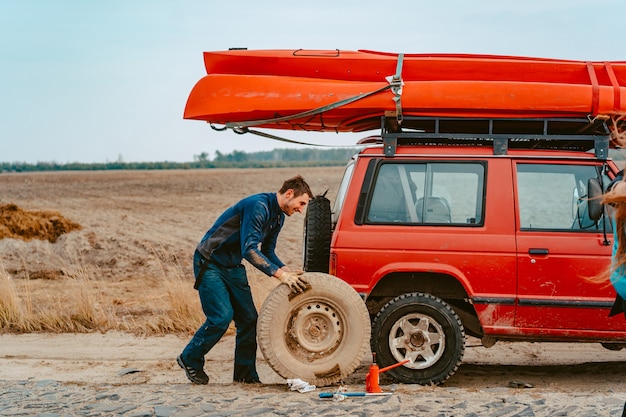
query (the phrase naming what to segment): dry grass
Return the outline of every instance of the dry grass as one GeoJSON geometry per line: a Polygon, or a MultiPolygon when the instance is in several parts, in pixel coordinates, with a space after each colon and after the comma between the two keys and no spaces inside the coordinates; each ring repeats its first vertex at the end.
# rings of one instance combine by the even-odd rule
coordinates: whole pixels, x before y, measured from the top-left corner
{"type": "MultiPolygon", "coordinates": [[[[160,262],[161,270],[164,281],[164,295],[165,307],[161,314],[158,315],[154,323],[149,323],[149,330],[153,333],[161,334],[164,333],[190,333],[195,331],[204,320],[204,316],[201,310],[194,304],[190,304],[188,300],[197,298],[196,292],[190,289],[190,281],[185,275],[184,270],[178,261],[168,267],[165,262],[160,262]]],[[[155,250],[157,257],[162,260],[167,256],[167,252],[162,250],[155,250]]]]}
{"type": "Polygon", "coordinates": [[[25,331],[30,331],[26,325],[25,315],[27,314],[21,301],[27,302],[27,300],[22,300],[18,297],[14,282],[1,263],[0,264],[0,323],[2,328],[15,329],[22,329],[25,331]]]}
{"type": "Polygon", "coordinates": [[[154,258],[158,260],[160,276],[157,280],[162,295],[155,296],[148,293],[140,294],[135,302],[142,307],[134,309],[127,307],[128,303],[118,297],[112,300],[107,296],[108,284],[97,278],[100,274],[99,268],[86,262],[78,253],[66,253],[60,257],[62,265],[58,275],[54,279],[54,286],[64,288],[64,292],[50,292],[46,300],[34,303],[33,284],[41,279],[28,276],[20,281],[20,289],[0,260],[0,329],[14,333],[44,332],[65,333],[69,332],[80,333],[115,330],[151,335],[178,333],[187,334],[194,332],[204,320],[204,316],[196,303],[189,303],[197,297],[177,259],[171,260],[166,250],[153,248],[154,258]],[[142,320],[136,320],[140,316],[144,316],[142,320]]]}
{"type": "Polygon", "coordinates": [[[13,333],[46,332],[62,333],[67,332],[83,333],[96,331],[105,332],[111,330],[117,330],[149,335],[174,333],[189,334],[196,330],[204,320],[202,312],[195,303],[189,303],[198,296],[182,273],[182,268],[177,272],[163,270],[163,297],[143,300],[143,304],[152,306],[141,312],[152,319],[139,321],[134,319],[137,313],[120,307],[121,301],[107,303],[100,284],[94,277],[95,272],[78,263],[69,265],[66,271],[67,277],[56,283],[65,287],[65,293],[71,295],[67,297],[51,294],[47,303],[40,305],[33,305],[32,299],[31,280],[26,280],[18,291],[14,280],[0,262],[0,329],[13,333]]]}

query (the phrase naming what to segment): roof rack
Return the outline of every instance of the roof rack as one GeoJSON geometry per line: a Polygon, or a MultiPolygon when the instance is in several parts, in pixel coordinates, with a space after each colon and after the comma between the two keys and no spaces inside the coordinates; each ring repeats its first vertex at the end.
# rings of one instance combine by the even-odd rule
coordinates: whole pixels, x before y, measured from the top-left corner
{"type": "Polygon", "coordinates": [[[517,119],[416,117],[404,116],[400,127],[394,115],[388,114],[381,119],[381,135],[386,156],[391,157],[395,155],[398,144],[403,145],[457,145],[486,146],[493,147],[494,155],[506,155],[509,149],[558,149],[562,150],[587,151],[593,149],[596,157],[605,160],[608,156],[610,131],[605,120],[592,120],[584,118],[531,118],[517,119]]]}

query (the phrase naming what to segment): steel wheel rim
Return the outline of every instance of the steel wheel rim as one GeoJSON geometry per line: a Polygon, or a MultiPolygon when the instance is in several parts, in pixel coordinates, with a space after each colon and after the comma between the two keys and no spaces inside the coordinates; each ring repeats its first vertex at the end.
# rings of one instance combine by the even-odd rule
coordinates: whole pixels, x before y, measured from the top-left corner
{"type": "Polygon", "coordinates": [[[406,315],[401,318],[394,324],[389,333],[389,345],[391,353],[398,363],[406,359],[411,359],[405,366],[412,369],[424,369],[429,367],[436,363],[442,356],[445,349],[445,334],[442,326],[430,316],[416,313],[406,315]]]}
{"type": "Polygon", "coordinates": [[[309,362],[320,359],[333,353],[340,345],[344,335],[345,321],[343,314],[332,305],[322,300],[309,300],[295,308],[287,324],[285,334],[288,347],[294,356],[309,362]]]}

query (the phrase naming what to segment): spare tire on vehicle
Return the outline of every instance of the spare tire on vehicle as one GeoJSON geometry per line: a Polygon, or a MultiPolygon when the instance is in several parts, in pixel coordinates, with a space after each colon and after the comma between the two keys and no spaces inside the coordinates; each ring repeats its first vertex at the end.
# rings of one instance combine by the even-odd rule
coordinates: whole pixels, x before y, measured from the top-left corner
{"type": "Polygon", "coordinates": [[[330,244],[332,232],[330,200],[323,195],[318,195],[309,201],[304,222],[303,250],[304,266],[304,271],[315,272],[329,272],[330,244]]]}
{"type": "Polygon", "coordinates": [[[263,304],[259,314],[257,334],[260,349],[269,366],[284,379],[300,379],[317,386],[326,386],[339,382],[356,370],[369,350],[371,328],[370,319],[365,303],[354,289],[339,278],[323,273],[304,273],[304,277],[311,286],[303,293],[295,294],[285,285],[279,285],[270,293],[263,304]]]}

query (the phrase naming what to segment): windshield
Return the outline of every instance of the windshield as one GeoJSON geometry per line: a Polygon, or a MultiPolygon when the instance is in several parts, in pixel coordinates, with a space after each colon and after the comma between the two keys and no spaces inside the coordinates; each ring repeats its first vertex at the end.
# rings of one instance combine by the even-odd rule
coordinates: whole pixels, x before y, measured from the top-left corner
{"type": "Polygon", "coordinates": [[[351,160],[346,167],[344,173],[342,180],[339,187],[332,212],[332,220],[333,228],[336,223],[342,208],[354,168],[355,162],[354,160],[351,160]]]}

